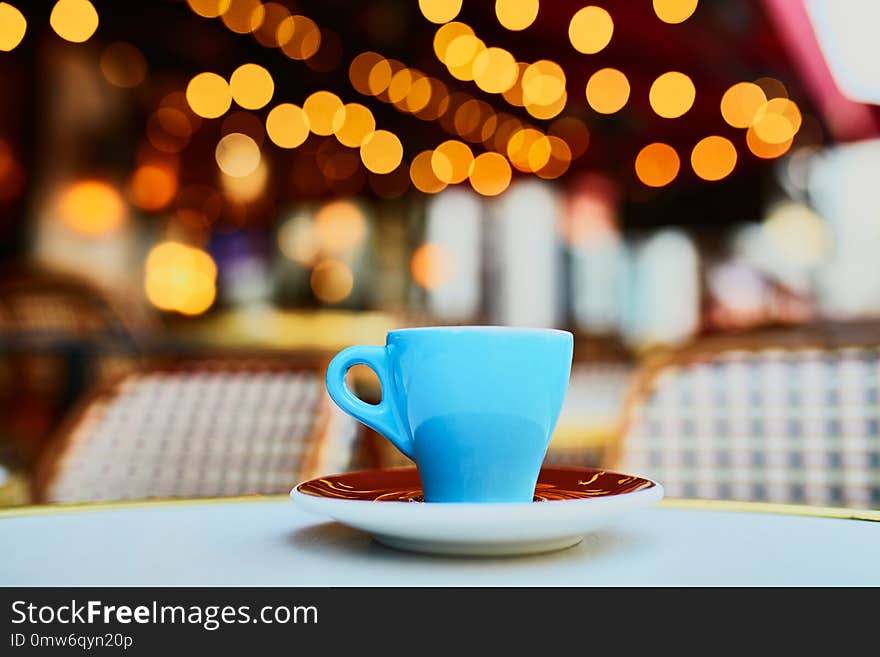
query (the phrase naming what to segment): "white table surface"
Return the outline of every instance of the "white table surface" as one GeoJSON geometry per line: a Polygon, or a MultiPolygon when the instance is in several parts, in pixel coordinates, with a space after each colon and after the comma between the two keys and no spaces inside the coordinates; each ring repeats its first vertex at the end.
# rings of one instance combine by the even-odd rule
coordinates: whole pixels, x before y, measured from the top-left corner
{"type": "Polygon", "coordinates": [[[443,558],[400,552],[376,544],[366,535],[297,510],[285,499],[272,498],[243,501],[185,502],[0,518],[0,585],[279,585],[301,586],[518,585],[880,585],[880,522],[721,510],[662,507],[636,512],[587,538],[576,547],[556,553],[516,558],[443,558]]]}

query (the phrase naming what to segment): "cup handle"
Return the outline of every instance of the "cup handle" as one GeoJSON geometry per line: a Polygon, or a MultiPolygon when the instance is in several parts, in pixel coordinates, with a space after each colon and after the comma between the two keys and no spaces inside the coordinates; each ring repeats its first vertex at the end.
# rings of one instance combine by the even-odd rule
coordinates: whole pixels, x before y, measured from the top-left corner
{"type": "Polygon", "coordinates": [[[326,377],[326,387],[331,398],[342,410],[386,437],[407,457],[414,461],[412,445],[408,436],[400,427],[395,415],[392,393],[392,374],[386,348],[378,346],[353,346],[338,353],[331,361],[328,367],[326,377]],[[375,405],[364,402],[353,394],[346,384],[345,375],[351,367],[359,364],[366,365],[375,372],[379,379],[382,391],[382,401],[375,405]]]}

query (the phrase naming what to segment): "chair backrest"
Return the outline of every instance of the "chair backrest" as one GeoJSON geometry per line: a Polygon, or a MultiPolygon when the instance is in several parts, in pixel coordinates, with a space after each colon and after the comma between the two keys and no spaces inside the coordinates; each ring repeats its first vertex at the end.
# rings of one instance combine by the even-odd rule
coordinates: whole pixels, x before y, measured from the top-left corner
{"type": "Polygon", "coordinates": [[[339,456],[353,444],[353,423],[331,412],[323,384],[324,358],[243,355],[188,359],[171,365],[157,365],[131,374],[90,396],[68,422],[45,459],[37,478],[36,497],[43,502],[68,502],[169,497],[208,497],[234,495],[286,493],[297,480],[315,475],[322,467],[340,467],[339,456]]]}
{"type": "Polygon", "coordinates": [[[816,504],[865,508],[880,507],[880,404],[877,399],[880,382],[880,346],[815,346],[797,345],[778,348],[723,349],[711,350],[692,349],[645,368],[631,390],[624,421],[624,432],[614,467],[645,474],[663,482],[668,496],[816,504]]]}

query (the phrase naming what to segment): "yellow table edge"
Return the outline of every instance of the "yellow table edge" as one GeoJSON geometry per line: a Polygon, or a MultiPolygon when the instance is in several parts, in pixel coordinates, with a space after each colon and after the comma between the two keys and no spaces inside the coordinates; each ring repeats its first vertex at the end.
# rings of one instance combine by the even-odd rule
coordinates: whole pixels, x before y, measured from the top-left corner
{"type": "MultiPolygon", "coordinates": [[[[101,502],[51,504],[15,507],[0,510],[0,519],[89,512],[163,507],[250,503],[282,502],[288,499],[288,495],[249,495],[234,497],[190,498],[159,499],[101,502]]],[[[774,514],[880,522],[880,510],[850,509],[845,508],[734,501],[668,498],[659,503],[659,508],[732,512],[774,514]]]]}

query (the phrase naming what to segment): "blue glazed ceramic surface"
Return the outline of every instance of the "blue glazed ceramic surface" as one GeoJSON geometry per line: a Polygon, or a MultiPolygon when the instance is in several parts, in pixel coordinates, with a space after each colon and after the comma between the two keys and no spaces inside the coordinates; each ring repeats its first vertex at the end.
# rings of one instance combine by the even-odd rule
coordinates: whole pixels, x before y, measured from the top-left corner
{"type": "Polygon", "coordinates": [[[332,399],[345,411],[385,436],[418,465],[427,502],[527,502],[533,499],[538,474],[568,386],[574,339],[568,331],[490,327],[441,327],[406,329],[389,332],[385,346],[355,346],[340,352],[333,360],[327,370],[327,389],[332,399]],[[366,403],[354,396],[344,383],[345,372],[356,363],[370,366],[379,377],[384,398],[377,406],[366,403]]]}

